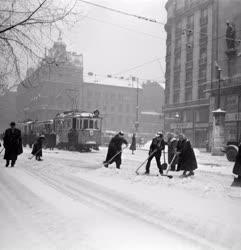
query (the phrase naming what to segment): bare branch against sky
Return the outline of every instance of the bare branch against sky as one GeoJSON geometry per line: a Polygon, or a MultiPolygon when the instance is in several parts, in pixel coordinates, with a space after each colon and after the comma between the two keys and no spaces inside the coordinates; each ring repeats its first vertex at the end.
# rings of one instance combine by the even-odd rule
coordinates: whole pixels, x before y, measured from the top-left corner
{"type": "Polygon", "coordinates": [[[25,69],[27,64],[36,63],[41,59],[46,45],[51,38],[51,34],[53,30],[58,29],[58,25],[62,22],[68,23],[68,21],[73,21],[73,16],[78,14],[73,12],[76,4],[76,0],[70,1],[40,0],[27,1],[29,0],[22,0],[18,1],[14,0],[8,0],[1,3],[0,12],[0,53],[1,59],[0,78],[1,88],[8,86],[12,80],[21,81],[22,73],[21,69],[25,69]]]}

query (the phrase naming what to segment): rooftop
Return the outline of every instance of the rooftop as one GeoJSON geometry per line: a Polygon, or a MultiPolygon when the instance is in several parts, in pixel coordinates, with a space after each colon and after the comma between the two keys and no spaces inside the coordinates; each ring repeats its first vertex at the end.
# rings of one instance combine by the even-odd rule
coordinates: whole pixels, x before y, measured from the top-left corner
{"type": "MultiPolygon", "coordinates": [[[[132,81],[131,79],[124,79],[120,77],[112,76],[101,76],[84,74],[84,82],[87,83],[97,84],[104,85],[121,87],[136,88],[137,88],[138,83],[136,80],[132,81]]],[[[139,88],[142,88],[142,82],[139,82],[139,88]]]]}

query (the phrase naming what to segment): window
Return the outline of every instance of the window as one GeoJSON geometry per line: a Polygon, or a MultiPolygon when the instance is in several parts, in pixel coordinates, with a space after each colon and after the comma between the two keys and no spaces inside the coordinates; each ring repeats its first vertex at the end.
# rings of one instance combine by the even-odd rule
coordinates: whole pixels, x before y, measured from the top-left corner
{"type": "Polygon", "coordinates": [[[80,118],[79,129],[82,129],[83,127],[83,120],[81,119],[80,118]]]}
{"type": "Polygon", "coordinates": [[[196,122],[208,122],[209,118],[209,113],[208,109],[201,109],[197,111],[195,115],[196,117],[196,122]]]}
{"type": "Polygon", "coordinates": [[[175,66],[173,67],[178,68],[181,66],[181,57],[180,56],[176,56],[175,59],[175,63],[174,61],[175,65],[175,66]]]}
{"type": "Polygon", "coordinates": [[[206,88],[206,84],[202,84],[204,85],[200,85],[198,88],[198,99],[202,99],[206,98],[206,93],[205,92],[206,88]]]}
{"type": "Polygon", "coordinates": [[[173,102],[174,104],[179,103],[179,95],[180,91],[174,91],[173,98],[173,102]]]}
{"type": "Polygon", "coordinates": [[[206,81],[207,69],[206,65],[204,66],[200,66],[199,69],[199,79],[202,79],[202,82],[205,82],[206,81]]]}
{"type": "Polygon", "coordinates": [[[191,110],[187,110],[183,112],[183,121],[186,122],[192,122],[193,120],[193,111],[191,110]]]}
{"type": "Polygon", "coordinates": [[[95,120],[94,123],[94,129],[99,129],[100,127],[100,120],[95,120]]]}
{"type": "Polygon", "coordinates": [[[180,88],[180,71],[178,71],[174,73],[174,81],[173,86],[174,84],[174,89],[180,88]]]}
{"type": "Polygon", "coordinates": [[[83,129],[88,129],[88,119],[84,119],[83,122],[83,129]]]}
{"type": "Polygon", "coordinates": [[[186,87],[188,85],[192,85],[193,73],[193,69],[191,68],[187,69],[186,70],[186,87]]]}
{"type": "Polygon", "coordinates": [[[238,96],[236,95],[228,95],[226,98],[226,110],[230,112],[237,112],[238,106],[238,96]]]}
{"type": "Polygon", "coordinates": [[[205,9],[201,9],[201,13],[200,24],[206,24],[208,21],[208,8],[203,8],[205,9]]]}
{"type": "Polygon", "coordinates": [[[192,61],[193,59],[193,48],[191,48],[187,47],[186,60],[188,62],[192,61]]]}
{"type": "Polygon", "coordinates": [[[187,17],[187,28],[193,28],[194,24],[194,17],[195,16],[191,15],[187,17]]]}
{"type": "Polygon", "coordinates": [[[93,120],[89,120],[89,128],[92,129],[94,128],[94,121],[93,120]]]}
{"type": "Polygon", "coordinates": [[[185,91],[185,99],[186,103],[187,101],[191,101],[192,99],[192,88],[186,88],[185,91]]]}
{"type": "Polygon", "coordinates": [[[80,129],[80,125],[79,127],[80,123],[80,120],[78,119],[76,119],[76,128],[77,130],[80,129]]]}

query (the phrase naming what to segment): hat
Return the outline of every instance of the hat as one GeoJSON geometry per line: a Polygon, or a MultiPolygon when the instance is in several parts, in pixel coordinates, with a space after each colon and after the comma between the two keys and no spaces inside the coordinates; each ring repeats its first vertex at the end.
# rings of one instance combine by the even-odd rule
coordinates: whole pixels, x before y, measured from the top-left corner
{"type": "Polygon", "coordinates": [[[118,134],[123,136],[124,134],[123,130],[122,132],[121,130],[118,134]]]}
{"type": "Polygon", "coordinates": [[[163,133],[159,131],[157,132],[157,136],[163,136],[163,133]]]}
{"type": "Polygon", "coordinates": [[[10,126],[16,126],[16,123],[12,121],[10,124],[10,126]]]}
{"type": "Polygon", "coordinates": [[[41,138],[45,139],[45,136],[44,135],[40,135],[39,138],[41,138]]]}

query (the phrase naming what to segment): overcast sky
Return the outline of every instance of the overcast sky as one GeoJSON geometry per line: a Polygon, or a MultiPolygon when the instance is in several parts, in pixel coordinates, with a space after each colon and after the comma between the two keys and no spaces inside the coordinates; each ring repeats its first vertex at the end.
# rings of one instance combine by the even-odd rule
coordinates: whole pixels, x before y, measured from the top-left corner
{"type": "MultiPolygon", "coordinates": [[[[159,24],[151,23],[115,13],[102,9],[84,4],[79,4],[78,7],[84,10],[85,17],[77,24],[73,28],[63,31],[63,39],[66,43],[68,49],[83,54],[84,58],[84,72],[93,72],[100,75],[115,74],[121,72],[123,76],[133,75],[145,79],[155,79],[160,81],[164,81],[165,60],[165,43],[166,36],[164,26],[159,24]],[[131,68],[145,63],[150,62],[144,66],[131,71],[127,70],[131,68]],[[161,57],[160,61],[153,61],[161,57]]],[[[90,0],[91,2],[100,4],[135,14],[157,19],[165,23],[166,21],[166,11],[164,7],[167,0],[90,0]]]]}

